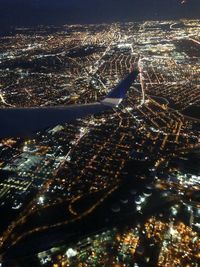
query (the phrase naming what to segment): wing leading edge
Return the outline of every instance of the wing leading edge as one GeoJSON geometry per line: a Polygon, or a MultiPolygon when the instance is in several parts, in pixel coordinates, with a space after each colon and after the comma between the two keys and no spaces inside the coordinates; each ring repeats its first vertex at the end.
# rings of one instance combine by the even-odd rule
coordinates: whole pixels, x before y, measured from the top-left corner
{"type": "Polygon", "coordinates": [[[127,75],[127,77],[116,86],[101,102],[81,105],[77,105],[52,107],[25,108],[0,108],[0,138],[20,136],[28,136],[37,131],[47,128],[52,127],[56,125],[74,121],[76,119],[85,117],[89,115],[97,114],[113,108],[114,107],[118,106],[125,96],[132,83],[134,82],[138,74],[138,71],[133,71],[127,75]]]}
{"type": "Polygon", "coordinates": [[[138,73],[139,74],[138,70],[134,70],[127,75],[125,79],[124,79],[112,90],[110,92],[101,103],[107,105],[111,106],[112,107],[118,106],[121,102],[126,96],[128,90],[137,77],[138,73]]]}

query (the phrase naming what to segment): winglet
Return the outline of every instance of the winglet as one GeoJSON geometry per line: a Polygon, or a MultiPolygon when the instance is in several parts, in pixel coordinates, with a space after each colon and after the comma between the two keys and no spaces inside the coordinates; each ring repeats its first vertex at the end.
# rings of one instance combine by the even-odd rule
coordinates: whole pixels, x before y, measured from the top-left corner
{"type": "Polygon", "coordinates": [[[137,77],[137,76],[139,72],[136,68],[135,70],[133,70],[128,74],[124,80],[123,80],[112,90],[111,91],[101,102],[102,104],[115,107],[116,105],[117,107],[126,96],[128,90],[137,77]]]}

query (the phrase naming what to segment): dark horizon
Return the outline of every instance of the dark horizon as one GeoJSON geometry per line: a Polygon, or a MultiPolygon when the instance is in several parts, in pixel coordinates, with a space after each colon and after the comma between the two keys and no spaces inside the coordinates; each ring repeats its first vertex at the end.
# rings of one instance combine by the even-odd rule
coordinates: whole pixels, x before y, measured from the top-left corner
{"type": "Polygon", "coordinates": [[[1,0],[0,20],[1,26],[1,30],[19,26],[53,25],[95,23],[102,23],[134,21],[170,19],[180,19],[185,18],[192,19],[196,19],[200,18],[200,0],[189,0],[182,5],[180,0],[170,0],[166,1],[154,0],[153,1],[147,0],[88,0],[83,1],[77,0],[70,1],[64,0],[41,0],[43,1],[33,0],[28,1],[22,0],[1,0]]]}

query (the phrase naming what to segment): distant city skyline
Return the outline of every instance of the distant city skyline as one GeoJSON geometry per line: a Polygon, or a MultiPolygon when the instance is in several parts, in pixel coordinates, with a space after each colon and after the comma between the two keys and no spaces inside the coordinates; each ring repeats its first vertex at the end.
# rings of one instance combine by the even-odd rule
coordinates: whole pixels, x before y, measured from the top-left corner
{"type": "Polygon", "coordinates": [[[41,0],[43,1],[35,0],[26,1],[24,0],[1,0],[0,18],[1,28],[7,28],[11,26],[28,26],[42,24],[56,24],[56,25],[68,23],[95,23],[119,21],[134,21],[150,19],[154,20],[159,19],[168,19],[191,18],[199,18],[200,10],[200,1],[198,0],[183,1],[179,0],[170,0],[166,1],[156,0],[98,0],[87,0],[83,1],[77,0],[70,1],[66,0],[41,0]]]}

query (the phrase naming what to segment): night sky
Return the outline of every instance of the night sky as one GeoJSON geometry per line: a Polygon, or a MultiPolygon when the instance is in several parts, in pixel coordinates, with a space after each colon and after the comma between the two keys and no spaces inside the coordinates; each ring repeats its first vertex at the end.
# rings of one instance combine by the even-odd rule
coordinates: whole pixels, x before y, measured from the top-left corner
{"type": "Polygon", "coordinates": [[[149,19],[153,19],[200,18],[200,0],[187,0],[183,1],[179,0],[0,0],[0,20],[1,28],[6,28],[12,25],[15,26],[23,26],[43,24],[54,24],[56,25],[68,23],[93,23],[119,21],[132,21],[149,19]]]}

